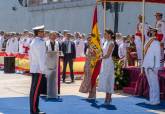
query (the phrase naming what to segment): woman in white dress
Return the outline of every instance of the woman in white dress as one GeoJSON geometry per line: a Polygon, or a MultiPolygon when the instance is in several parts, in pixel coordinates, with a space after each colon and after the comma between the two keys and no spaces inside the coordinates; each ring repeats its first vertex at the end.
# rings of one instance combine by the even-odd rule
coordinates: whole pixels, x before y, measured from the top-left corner
{"type": "Polygon", "coordinates": [[[112,53],[114,49],[114,42],[113,37],[114,39],[114,32],[113,34],[112,30],[105,30],[105,34],[104,36],[106,41],[105,42],[103,48],[103,55],[101,59],[102,59],[102,63],[101,70],[99,77],[98,90],[100,92],[104,92],[106,93],[105,102],[106,105],[109,105],[111,101],[111,96],[113,92],[114,94],[114,63],[112,59],[112,53]]]}

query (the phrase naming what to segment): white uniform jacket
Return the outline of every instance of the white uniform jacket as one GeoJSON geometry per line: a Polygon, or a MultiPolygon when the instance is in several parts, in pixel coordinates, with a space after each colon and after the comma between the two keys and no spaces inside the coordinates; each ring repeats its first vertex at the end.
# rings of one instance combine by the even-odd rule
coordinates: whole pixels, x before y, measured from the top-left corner
{"type": "Polygon", "coordinates": [[[6,48],[6,52],[9,53],[17,53],[18,51],[18,44],[19,46],[18,42],[19,43],[17,38],[11,38],[7,41],[6,48]]]}
{"type": "MultiPolygon", "coordinates": [[[[143,66],[145,68],[160,68],[160,60],[161,56],[160,45],[159,41],[155,39],[151,44],[146,53],[144,57],[143,66]]],[[[146,48],[146,45],[145,46],[146,48]]]]}
{"type": "Polygon", "coordinates": [[[156,22],[156,27],[158,30],[158,34],[163,34],[163,40],[161,41],[165,41],[165,21],[161,20],[160,20],[156,22]]]}
{"type": "Polygon", "coordinates": [[[26,38],[25,37],[21,37],[19,41],[19,53],[23,54],[25,52],[25,48],[23,48],[24,44],[26,40],[26,38]]]}
{"type": "Polygon", "coordinates": [[[38,37],[37,37],[31,42],[30,47],[29,55],[30,63],[30,73],[40,73],[45,74],[45,65],[46,61],[45,63],[46,59],[46,45],[43,39],[38,37]]]}
{"type": "MultiPolygon", "coordinates": [[[[149,29],[149,26],[146,22],[144,25],[144,31],[145,41],[149,40],[149,38],[147,34],[149,29]]],[[[138,23],[137,26],[137,31],[135,32],[140,32],[142,35],[143,29],[143,23],[138,23]]]]}
{"type": "Polygon", "coordinates": [[[84,56],[84,50],[85,44],[84,40],[78,39],[77,39],[73,42],[75,43],[76,51],[76,57],[80,57],[84,56]]]}
{"type": "Polygon", "coordinates": [[[4,36],[0,36],[0,52],[2,50],[2,46],[4,41],[4,36]]]}

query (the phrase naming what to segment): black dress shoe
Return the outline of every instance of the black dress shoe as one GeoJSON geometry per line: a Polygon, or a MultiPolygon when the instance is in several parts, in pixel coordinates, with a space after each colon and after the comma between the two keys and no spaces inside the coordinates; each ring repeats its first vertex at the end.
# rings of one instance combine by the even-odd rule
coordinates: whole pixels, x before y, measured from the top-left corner
{"type": "Polygon", "coordinates": [[[39,112],[36,114],[47,114],[44,112],[39,112]]]}
{"type": "Polygon", "coordinates": [[[65,80],[63,78],[63,83],[65,83],[65,80]]]}
{"type": "Polygon", "coordinates": [[[45,114],[47,113],[43,112],[39,111],[41,112],[30,113],[33,114],[45,114]]]}
{"type": "Polygon", "coordinates": [[[76,81],[73,80],[70,82],[74,83],[76,81]]]}

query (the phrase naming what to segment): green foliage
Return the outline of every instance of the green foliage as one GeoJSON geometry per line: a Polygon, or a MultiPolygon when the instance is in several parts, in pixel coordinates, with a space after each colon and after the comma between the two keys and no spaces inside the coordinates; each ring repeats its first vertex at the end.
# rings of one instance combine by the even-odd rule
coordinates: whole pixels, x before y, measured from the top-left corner
{"type": "Polygon", "coordinates": [[[127,84],[128,84],[129,79],[128,81],[128,75],[124,75],[123,70],[122,66],[123,68],[123,63],[119,60],[115,59],[117,60],[114,60],[115,68],[115,89],[121,89],[127,84]]]}

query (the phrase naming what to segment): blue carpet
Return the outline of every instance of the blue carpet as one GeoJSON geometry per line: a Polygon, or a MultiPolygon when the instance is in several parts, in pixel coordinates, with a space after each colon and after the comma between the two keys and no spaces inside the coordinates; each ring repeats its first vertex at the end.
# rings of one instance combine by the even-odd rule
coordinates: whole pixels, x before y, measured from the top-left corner
{"type": "MultiPolygon", "coordinates": [[[[144,102],[144,99],[140,99],[135,97],[131,97],[115,98],[113,100],[112,105],[109,106],[103,105],[104,101],[104,99],[97,99],[97,101],[87,100],[85,98],[77,96],[62,96],[62,100],[59,101],[55,99],[46,100],[43,96],[40,100],[40,109],[48,114],[155,114],[157,113],[149,112],[148,109],[153,109],[155,110],[160,109],[160,106],[156,107],[144,107],[141,105],[135,105],[142,102],[144,102]]],[[[27,97],[20,97],[18,98],[1,98],[0,101],[0,114],[29,114],[29,98],[27,97]]],[[[161,106],[161,109],[163,108],[162,106],[164,106],[164,102],[161,106]]]]}
{"type": "Polygon", "coordinates": [[[165,109],[165,102],[161,102],[161,104],[155,106],[147,104],[144,102],[140,103],[136,104],[136,105],[146,108],[153,110],[160,110],[165,109]]]}

